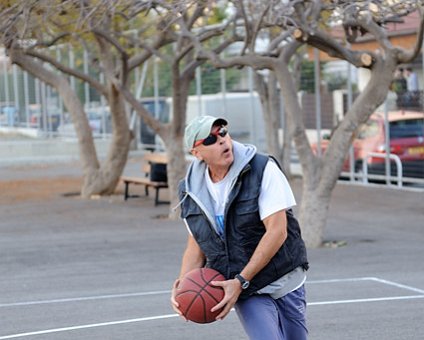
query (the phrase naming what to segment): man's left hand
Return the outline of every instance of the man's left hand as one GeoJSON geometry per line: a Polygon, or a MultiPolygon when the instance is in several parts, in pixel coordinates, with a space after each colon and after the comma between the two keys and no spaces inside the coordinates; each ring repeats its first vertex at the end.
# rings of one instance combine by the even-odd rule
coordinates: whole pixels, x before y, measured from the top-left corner
{"type": "Polygon", "coordinates": [[[215,306],[210,310],[213,312],[222,308],[223,308],[220,314],[217,315],[216,320],[221,320],[226,317],[237,301],[240,294],[241,294],[242,290],[240,281],[237,279],[229,279],[231,280],[219,281],[212,281],[211,284],[215,286],[221,286],[224,290],[224,298],[215,306]]]}

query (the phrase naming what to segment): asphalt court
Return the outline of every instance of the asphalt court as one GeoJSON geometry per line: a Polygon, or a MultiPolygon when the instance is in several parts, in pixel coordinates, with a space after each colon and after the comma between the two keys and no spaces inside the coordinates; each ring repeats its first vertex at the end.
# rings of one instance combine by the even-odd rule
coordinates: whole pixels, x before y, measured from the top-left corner
{"type": "MultiPolygon", "coordinates": [[[[152,199],[143,197],[124,202],[121,196],[87,201],[76,198],[58,196],[53,200],[0,206],[0,339],[91,339],[205,339],[214,338],[247,340],[234,312],[222,321],[205,325],[184,322],[174,314],[169,304],[169,289],[178,272],[181,255],[185,243],[186,232],[180,221],[171,221],[161,218],[167,211],[167,206],[153,207],[152,199]]],[[[424,224],[423,191],[401,191],[393,189],[367,188],[342,184],[337,186],[333,196],[325,238],[331,241],[343,240],[341,247],[327,247],[307,250],[311,264],[306,285],[307,290],[309,339],[315,340],[366,339],[422,339],[424,319],[424,224]]],[[[300,187],[294,184],[296,198],[300,187]]]]}
{"type": "MultiPolygon", "coordinates": [[[[84,331],[90,334],[91,330],[103,328],[106,333],[111,328],[127,327],[127,329],[148,328],[151,322],[160,322],[165,330],[168,323],[175,323],[175,319],[179,319],[177,315],[169,312],[169,290],[161,291],[139,292],[124,294],[101,295],[47,300],[13,302],[1,304],[2,314],[6,317],[8,309],[18,309],[21,322],[36,315],[42,315],[44,320],[48,320],[48,323],[40,323],[39,328],[15,333],[16,328],[3,328],[0,339],[30,338],[34,337],[54,339],[60,337],[71,339],[78,333],[84,336],[84,331]],[[123,311],[116,312],[116,300],[128,311],[127,318],[122,319],[126,315],[123,311]],[[74,320],[72,325],[65,323],[71,314],[74,320]],[[84,311],[80,318],[76,317],[80,310],[84,311]],[[118,313],[121,319],[112,319],[118,313]],[[137,314],[146,315],[142,317],[133,317],[137,314]]],[[[366,305],[369,312],[373,311],[373,303],[394,303],[409,300],[419,300],[424,299],[424,290],[375,277],[365,277],[361,278],[355,278],[308,281],[306,285],[309,297],[308,309],[315,313],[321,306],[359,304],[366,305]]],[[[7,320],[7,316],[4,325],[13,325],[13,320],[7,320]]],[[[169,338],[169,335],[162,334],[158,339],[169,338]]],[[[181,339],[176,334],[173,339],[181,339]]],[[[228,318],[234,319],[234,314],[228,318]]]]}

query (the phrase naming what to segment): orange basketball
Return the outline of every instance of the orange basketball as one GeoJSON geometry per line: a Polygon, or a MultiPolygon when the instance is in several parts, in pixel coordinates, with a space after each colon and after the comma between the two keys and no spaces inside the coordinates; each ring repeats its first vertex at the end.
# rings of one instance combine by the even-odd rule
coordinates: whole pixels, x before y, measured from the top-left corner
{"type": "Polygon", "coordinates": [[[209,283],[212,281],[223,281],[225,280],[224,276],[214,269],[208,268],[199,268],[191,271],[186,274],[181,281],[177,289],[176,300],[179,304],[179,308],[185,317],[188,320],[198,323],[212,323],[221,310],[216,311],[212,313],[210,310],[224,298],[224,290],[220,287],[214,286],[209,283]]]}

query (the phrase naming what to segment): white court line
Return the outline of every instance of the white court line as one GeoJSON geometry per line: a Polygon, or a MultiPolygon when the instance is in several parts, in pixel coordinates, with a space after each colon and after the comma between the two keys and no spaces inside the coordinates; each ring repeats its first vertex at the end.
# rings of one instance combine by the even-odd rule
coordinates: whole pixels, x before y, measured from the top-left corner
{"type": "Polygon", "coordinates": [[[361,278],[356,278],[336,279],[324,280],[306,281],[306,284],[312,284],[331,283],[350,282],[369,281],[373,281],[384,284],[392,286],[399,288],[408,290],[419,293],[424,294],[424,290],[410,286],[382,279],[375,277],[363,277],[361,278]]]}
{"type": "Polygon", "coordinates": [[[312,284],[331,283],[350,282],[354,282],[365,281],[375,280],[377,278],[371,277],[361,277],[359,278],[354,278],[336,279],[318,280],[308,280],[304,283],[308,284],[312,284]]]}
{"type": "MultiPolygon", "coordinates": [[[[63,332],[75,330],[92,328],[109,326],[123,324],[148,321],[178,317],[178,314],[169,314],[163,315],[149,317],[115,321],[100,323],[81,325],[60,328],[43,330],[37,331],[0,336],[0,340],[17,338],[38,335],[46,334],[63,332]]],[[[419,299],[424,298],[424,295],[418,295],[414,296],[399,296],[395,297],[375,298],[366,299],[348,300],[325,301],[308,303],[308,307],[311,306],[329,305],[336,304],[345,304],[367,302],[373,302],[390,301],[412,299],[419,299]]]]}
{"type": "Polygon", "coordinates": [[[0,339],[8,339],[38,335],[45,334],[62,332],[83,329],[99,327],[131,323],[144,321],[148,321],[176,317],[179,315],[177,314],[169,314],[167,315],[156,316],[150,317],[140,318],[124,320],[114,321],[101,323],[81,325],[52,329],[43,330],[31,332],[22,333],[3,336],[0,336],[0,339]]]}
{"type": "Polygon", "coordinates": [[[342,304],[359,303],[374,302],[389,301],[404,300],[419,299],[424,298],[424,295],[416,295],[412,296],[401,296],[391,297],[373,298],[359,299],[341,300],[329,301],[317,302],[313,302],[307,303],[307,306],[327,305],[342,304]]]}
{"type": "Polygon", "coordinates": [[[94,296],[82,297],[70,298],[66,298],[46,300],[41,300],[21,302],[10,303],[6,303],[0,304],[0,308],[3,307],[7,307],[22,306],[44,304],[60,303],[67,302],[72,302],[94,300],[103,299],[120,298],[140,296],[156,295],[163,294],[169,294],[172,290],[166,290],[162,291],[140,292],[136,293],[114,294],[94,296]]]}
{"type": "Polygon", "coordinates": [[[369,281],[373,281],[384,284],[393,286],[399,288],[408,290],[423,294],[424,294],[424,290],[410,286],[401,284],[395,282],[377,278],[378,277],[362,277],[360,278],[356,278],[336,279],[324,280],[306,281],[306,284],[313,284],[330,283],[351,282],[369,281]]]}
{"type": "MultiPolygon", "coordinates": [[[[48,304],[69,302],[73,302],[95,300],[117,298],[154,295],[168,294],[172,291],[168,290],[161,290],[163,291],[140,292],[134,293],[114,294],[94,296],[83,297],[67,298],[44,300],[27,301],[25,302],[6,303],[0,304],[0,308],[5,307],[24,306],[31,305],[48,304]]],[[[375,281],[381,283],[405,289],[419,293],[424,294],[424,290],[389,281],[375,277],[360,277],[358,278],[335,279],[323,280],[313,280],[311,281],[307,280],[306,284],[338,283],[343,282],[375,281]]]]}
{"type": "Polygon", "coordinates": [[[386,280],[377,278],[372,278],[372,280],[377,281],[377,282],[393,286],[403,289],[405,289],[419,293],[424,294],[424,290],[409,286],[386,280]]]}

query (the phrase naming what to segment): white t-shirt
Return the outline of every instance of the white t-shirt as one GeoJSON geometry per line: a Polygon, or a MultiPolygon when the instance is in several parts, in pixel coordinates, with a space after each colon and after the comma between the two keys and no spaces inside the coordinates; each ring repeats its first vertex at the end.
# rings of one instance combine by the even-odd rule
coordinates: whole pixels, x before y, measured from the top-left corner
{"type": "Polygon", "coordinates": [[[224,234],[224,217],[225,207],[231,187],[231,179],[227,176],[222,180],[218,182],[214,183],[211,179],[209,173],[208,168],[206,168],[205,175],[205,179],[208,190],[212,198],[214,210],[215,217],[215,221],[218,227],[218,232],[222,238],[224,234]]]}
{"type": "Polygon", "coordinates": [[[410,91],[417,91],[418,89],[418,80],[417,75],[415,72],[411,72],[407,78],[407,90],[410,91]]]}
{"type": "MultiPolygon", "coordinates": [[[[290,208],[296,205],[296,202],[293,193],[285,176],[278,167],[275,162],[271,160],[267,164],[264,170],[261,186],[261,190],[258,203],[259,207],[259,212],[261,220],[281,210],[290,208]]],[[[231,179],[226,177],[222,180],[215,183],[211,180],[208,169],[206,169],[205,174],[206,185],[213,200],[216,220],[219,226],[223,229],[223,218],[225,206],[231,187],[231,179]]]]}
{"type": "MultiPolygon", "coordinates": [[[[269,160],[265,168],[261,184],[261,191],[259,197],[259,212],[261,220],[279,211],[294,207],[296,203],[293,193],[285,176],[273,160],[269,160]]],[[[207,187],[213,200],[216,222],[219,229],[219,235],[224,236],[224,225],[223,221],[224,217],[225,207],[231,187],[231,179],[226,177],[222,180],[215,183],[211,180],[208,169],[205,170],[205,178],[207,187]]],[[[297,289],[305,282],[306,278],[305,271],[300,266],[291,272],[285,275],[257,292],[259,294],[268,294],[276,300],[297,289]]]]}

